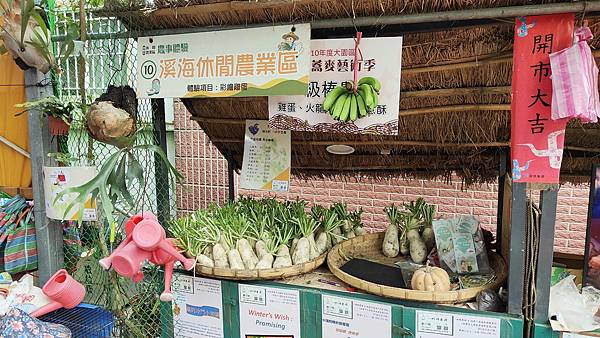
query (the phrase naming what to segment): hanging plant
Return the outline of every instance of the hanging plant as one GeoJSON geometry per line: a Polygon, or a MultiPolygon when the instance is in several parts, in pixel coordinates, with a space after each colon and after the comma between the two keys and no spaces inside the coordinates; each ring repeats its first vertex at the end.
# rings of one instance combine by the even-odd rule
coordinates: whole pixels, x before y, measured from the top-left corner
{"type": "Polygon", "coordinates": [[[81,219],[85,201],[87,196],[91,195],[93,199],[99,198],[102,209],[109,223],[114,221],[113,215],[116,203],[125,203],[133,209],[137,204],[132,195],[131,190],[136,183],[141,187],[145,187],[144,171],[140,162],[136,157],[136,152],[143,151],[152,151],[168,170],[168,176],[175,183],[182,183],[184,178],[169,161],[166,155],[159,146],[152,144],[135,144],[141,132],[136,129],[136,122],[137,100],[134,91],[129,86],[121,87],[110,86],[107,92],[99,97],[90,107],[86,115],[85,125],[91,137],[97,140],[117,147],[118,150],[105,160],[98,173],[92,180],[80,186],[66,189],[56,196],[54,202],[58,201],[64,195],[73,193],[77,196],[72,203],[66,207],[65,216],[75,207],[79,210],[79,221],[81,219]]]}
{"type": "Polygon", "coordinates": [[[82,111],[82,106],[80,102],[68,99],[60,99],[55,96],[48,96],[43,98],[15,105],[15,107],[24,109],[25,110],[15,115],[18,116],[32,109],[40,112],[43,116],[48,118],[48,124],[51,134],[63,136],[68,134],[69,128],[74,116],[82,111]]]}

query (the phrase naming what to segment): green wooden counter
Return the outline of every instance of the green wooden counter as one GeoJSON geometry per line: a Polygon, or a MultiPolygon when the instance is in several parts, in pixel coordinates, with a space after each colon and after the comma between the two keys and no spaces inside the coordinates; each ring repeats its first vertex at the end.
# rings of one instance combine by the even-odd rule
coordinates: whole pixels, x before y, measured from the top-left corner
{"type": "MultiPolygon", "coordinates": [[[[240,303],[240,289],[244,292],[265,289],[286,292],[297,292],[299,303],[299,325],[302,338],[331,338],[323,334],[325,322],[330,331],[333,325],[348,325],[348,319],[332,320],[330,314],[323,315],[323,305],[325,301],[340,300],[355,304],[360,303],[363,307],[373,305],[374,312],[379,307],[391,311],[390,321],[383,325],[372,328],[375,332],[382,329],[391,333],[390,337],[450,338],[454,337],[479,338],[502,338],[523,337],[523,319],[517,316],[472,310],[450,306],[441,306],[423,303],[408,302],[374,296],[358,292],[349,292],[343,284],[333,277],[327,275],[327,270],[284,282],[244,282],[220,281],[222,312],[211,307],[206,307],[202,300],[195,304],[183,304],[176,300],[178,315],[182,311],[187,311],[186,315],[192,313],[200,320],[214,310],[214,316],[223,321],[223,330],[225,338],[249,338],[255,335],[240,336],[241,317],[240,310],[248,305],[240,303]],[[333,282],[339,285],[331,285],[318,280],[333,282]],[[465,327],[470,327],[471,332],[464,331],[465,327]],[[417,327],[418,318],[421,324],[417,327]]],[[[173,312],[172,303],[163,303],[161,314],[163,337],[183,337],[192,336],[184,332],[193,332],[197,329],[182,329],[183,324],[177,320],[173,325],[173,312]]],[[[178,277],[186,275],[182,273],[174,276],[173,284],[176,297],[186,292],[177,290],[187,287],[192,292],[201,292],[189,283],[201,283],[202,279],[197,280],[192,277],[178,277]],[[186,286],[178,285],[178,281],[186,281],[186,286]]],[[[370,338],[384,338],[370,333],[364,333],[369,329],[355,330],[351,325],[343,335],[336,334],[335,337],[370,338]]],[[[285,328],[278,337],[290,337],[293,330],[285,328]]],[[[255,337],[269,337],[274,336],[262,334],[255,337]]],[[[204,336],[212,337],[211,333],[204,336]]]]}

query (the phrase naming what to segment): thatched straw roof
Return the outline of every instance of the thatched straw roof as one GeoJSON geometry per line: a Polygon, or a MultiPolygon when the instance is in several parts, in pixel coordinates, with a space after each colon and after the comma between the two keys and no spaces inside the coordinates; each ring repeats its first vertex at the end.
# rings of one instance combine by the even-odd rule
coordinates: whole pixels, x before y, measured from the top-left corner
{"type": "MultiPolygon", "coordinates": [[[[424,177],[449,177],[453,171],[467,183],[492,181],[497,177],[501,153],[508,154],[510,135],[510,92],[512,65],[513,19],[504,19],[475,26],[443,31],[410,33],[404,36],[398,137],[384,136],[298,132],[292,132],[292,167],[295,174],[312,176],[365,173],[377,176],[398,175],[424,177]],[[357,151],[350,156],[334,156],[324,151],[327,144],[351,144],[357,151]],[[381,151],[391,151],[390,155],[381,155],[381,151]]],[[[353,8],[357,17],[516,5],[538,3],[543,1],[495,0],[400,1],[386,0],[351,1],[347,0],[245,1],[185,1],[156,0],[157,11],[142,16],[139,12],[122,12],[121,17],[128,22],[131,29],[148,29],[281,22],[306,22],[317,19],[351,17],[353,8]]],[[[238,169],[241,165],[243,153],[244,119],[268,119],[267,98],[189,99],[182,101],[220,151],[234,160],[238,169]]],[[[580,125],[572,122],[567,132],[565,153],[562,172],[564,181],[587,180],[592,163],[597,162],[600,151],[600,125],[580,125]]],[[[600,24],[588,15],[591,28],[596,35],[600,34],[600,24]]],[[[378,27],[383,35],[386,28],[378,27]]],[[[594,39],[593,46],[600,44],[594,39]]]]}

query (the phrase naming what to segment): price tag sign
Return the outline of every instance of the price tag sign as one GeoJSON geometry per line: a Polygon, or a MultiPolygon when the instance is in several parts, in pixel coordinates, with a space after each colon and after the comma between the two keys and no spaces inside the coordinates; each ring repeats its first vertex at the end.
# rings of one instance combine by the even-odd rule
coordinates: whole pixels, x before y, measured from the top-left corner
{"type": "Polygon", "coordinates": [[[373,337],[384,338],[391,338],[392,325],[391,316],[391,306],[377,303],[355,300],[348,298],[322,295],[322,319],[323,337],[332,338],[369,338],[373,337]]]}
{"type": "Polygon", "coordinates": [[[173,315],[174,333],[176,337],[191,338],[224,338],[222,305],[221,282],[217,280],[208,279],[178,274],[176,274],[172,284],[172,288],[174,299],[172,303],[173,309],[173,315]]]}
{"type": "Polygon", "coordinates": [[[239,285],[240,332],[241,338],[266,338],[270,337],[301,338],[300,331],[300,308],[299,291],[275,288],[261,287],[249,285],[239,285]]]}
{"type": "Polygon", "coordinates": [[[289,184],[291,161],[291,136],[290,131],[278,130],[269,128],[268,121],[260,120],[247,120],[244,147],[243,162],[240,183],[241,188],[245,189],[262,190],[278,192],[284,192],[289,190],[289,184]]]}

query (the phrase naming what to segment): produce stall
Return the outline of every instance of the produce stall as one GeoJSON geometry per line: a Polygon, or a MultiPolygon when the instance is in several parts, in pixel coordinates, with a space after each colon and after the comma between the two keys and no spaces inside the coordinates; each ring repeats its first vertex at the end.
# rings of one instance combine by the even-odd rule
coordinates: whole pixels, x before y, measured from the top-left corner
{"type": "MultiPolygon", "coordinates": [[[[376,1],[257,1],[213,1],[194,3],[155,2],[153,12],[108,1],[102,14],[119,18],[137,39],[138,64],[136,89],[111,87],[91,107],[87,123],[93,138],[118,147],[103,167],[100,175],[87,186],[72,189],[82,197],[100,194],[102,211],[111,227],[118,200],[133,199],[126,185],[143,180],[134,152],[151,150],[167,177],[181,178],[158,147],[128,141],[136,129],[137,100],[149,99],[157,114],[164,114],[164,97],[179,97],[228,163],[230,203],[214,206],[168,221],[164,214],[140,213],[126,220],[124,242],[111,253],[103,246],[101,266],[136,282],[143,278],[143,262],[164,266],[165,287],[160,295],[163,336],[238,337],[465,337],[476,338],[545,336],[558,183],[586,181],[600,144],[596,124],[551,122],[547,90],[552,90],[546,60],[551,50],[567,48],[583,13],[592,21],[599,2],[536,4],[521,6],[519,1],[479,2],[474,9],[470,1],[436,2],[407,2],[404,6],[376,1]],[[369,233],[362,224],[360,200],[307,205],[303,200],[236,198],[235,172],[243,189],[288,192],[291,174],[302,178],[335,177],[358,183],[365,179],[460,179],[465,189],[476,183],[498,183],[497,228],[483,230],[473,216],[437,217],[435,206],[422,198],[383,205],[387,218],[383,233],[369,233]],[[102,109],[110,104],[119,114],[122,135],[92,134],[106,126],[102,109]],[[552,164],[545,167],[514,150],[517,138],[524,149],[552,164]],[[524,86],[526,70],[539,81],[524,86]],[[176,260],[189,272],[178,270],[171,276],[176,260]],[[102,195],[107,184],[112,183],[110,197],[102,195]]],[[[57,235],[41,232],[41,242],[57,235]]],[[[46,256],[52,246],[41,247],[46,256]]],[[[52,259],[49,269],[61,262],[52,259]]]]}
{"type": "MultiPolygon", "coordinates": [[[[506,8],[493,8],[484,2],[466,12],[463,2],[452,3],[451,8],[428,2],[427,9],[370,2],[317,4],[310,1],[300,3],[258,3],[254,7],[235,2],[189,5],[184,8],[160,8],[150,14],[110,12],[141,32],[139,40],[144,46],[197,39],[207,39],[214,23],[221,25],[214,36],[227,36],[236,25],[244,24],[248,33],[258,36],[265,19],[282,23],[284,46],[281,50],[298,52],[298,68],[302,67],[302,47],[308,50],[305,29],[299,22],[310,22],[311,78],[318,78],[330,49],[333,55],[344,44],[350,64],[358,64],[357,56],[379,62],[381,48],[370,48],[372,41],[401,35],[401,63],[385,62],[388,74],[395,74],[394,66],[400,66],[399,115],[395,121],[395,92],[382,94],[394,86],[394,79],[366,79],[364,70],[345,75],[347,80],[330,75],[337,82],[325,92],[318,81],[309,82],[308,99],[273,98],[266,92],[244,92],[250,83],[234,76],[228,84],[203,84],[200,79],[186,88],[164,76],[170,95],[178,92],[188,110],[228,161],[230,176],[230,197],[235,197],[234,172],[241,172],[241,186],[248,187],[247,151],[258,131],[270,128],[290,129],[291,173],[303,177],[349,177],[359,182],[366,177],[460,178],[467,189],[473,183],[498,182],[498,218],[493,251],[476,222],[467,217],[432,221],[411,218],[404,210],[387,210],[389,227],[385,235],[363,235],[353,238],[340,230],[343,243],[328,248],[327,266],[336,276],[329,286],[353,287],[352,299],[367,299],[392,305],[394,317],[411,318],[391,332],[396,336],[410,334],[435,337],[449,333],[424,328],[432,322],[418,322],[415,308],[502,318],[496,330],[471,333],[473,337],[534,335],[534,321],[546,323],[559,170],[562,183],[586,181],[596,141],[588,137],[595,125],[571,125],[566,129],[561,170],[552,169],[547,178],[535,173],[532,180],[522,180],[522,174],[530,164],[509,162],[511,123],[511,86],[522,86],[523,98],[515,97],[512,102],[519,111],[526,97],[544,101],[543,92],[530,97],[527,85],[510,71],[518,65],[539,62],[540,42],[531,35],[519,53],[533,47],[533,56],[523,60],[512,41],[537,25],[539,34],[554,35],[557,49],[568,48],[575,18],[571,13],[593,11],[597,3],[518,6],[509,1],[506,8]],[[366,252],[372,253],[368,260],[400,265],[398,251],[412,263],[422,264],[433,259],[427,237],[436,231],[436,221],[441,233],[436,235],[438,267],[414,266],[403,287],[389,287],[345,272],[341,268],[366,252]],[[502,284],[508,289],[506,315],[427,305],[423,302],[455,304],[476,299],[482,289],[476,287],[497,289],[502,284]],[[460,238],[468,242],[463,259],[442,257],[450,252],[444,245],[444,230],[456,242],[460,238]],[[481,272],[471,293],[467,281],[450,279],[446,271],[473,272],[473,268],[493,273],[488,281],[481,272]],[[313,105],[312,96],[318,97],[316,111],[330,115],[333,120],[324,121],[293,110],[313,105]],[[533,191],[541,191],[540,208],[526,201],[533,191]],[[354,17],[344,18],[345,4],[350,6],[354,17]],[[383,115],[385,119],[368,124],[373,115],[383,115]],[[546,21],[538,14],[557,14],[546,21]],[[176,41],[179,32],[190,35],[176,41]],[[231,11],[232,16],[221,17],[225,11],[231,11]],[[298,23],[286,27],[288,20],[298,23]],[[365,292],[385,297],[366,296],[365,292]],[[506,175],[510,165],[513,175],[506,175]]],[[[220,284],[222,309],[226,336],[249,335],[244,327],[245,297],[269,293],[263,289],[250,290],[252,284],[299,291],[294,304],[302,309],[303,319],[313,318],[315,311],[323,322],[323,303],[331,291],[285,285],[280,282],[239,282],[234,280],[267,279],[302,274],[308,277],[323,258],[324,249],[315,250],[318,235],[325,234],[328,243],[335,227],[328,229],[327,219],[314,210],[297,213],[298,242],[308,243],[307,250],[299,250],[286,234],[277,234],[274,247],[257,226],[224,228],[240,222],[219,216],[222,212],[208,210],[209,221],[192,220],[188,227],[202,229],[214,221],[216,229],[226,231],[225,243],[219,241],[218,231],[193,238],[183,245],[189,256],[198,258],[196,274],[235,281],[204,282],[185,279],[188,292],[197,283],[220,284]],[[276,276],[276,266],[269,261],[297,254],[304,251],[300,264],[315,263],[287,276],[276,276]],[[265,238],[267,248],[265,255],[247,239],[265,238]],[[269,262],[264,276],[256,265],[264,256],[269,262]],[[315,305],[301,299],[322,295],[315,305]],[[257,232],[252,236],[244,236],[244,231],[257,232]]],[[[515,126],[531,129],[531,134],[544,133],[544,118],[538,113],[535,121],[513,116],[512,133],[516,133],[515,126]]],[[[286,190],[289,176],[270,181],[267,190],[286,190]]],[[[550,85],[542,68],[535,73],[544,89],[550,85]]],[[[153,84],[142,87],[150,97],[162,90],[153,84]]],[[[235,202],[229,214],[240,215],[239,202],[235,202]]],[[[316,336],[326,335],[324,325],[316,325],[316,336]]],[[[461,320],[459,315],[449,319],[455,328],[461,320]]],[[[226,47],[215,55],[236,54],[226,47]]],[[[183,226],[177,238],[191,233],[183,226]]],[[[143,68],[141,73],[151,78],[151,69],[143,68]]],[[[275,229],[281,229],[281,218],[277,218],[275,229]]],[[[315,327],[304,327],[303,336],[315,327]]],[[[386,56],[395,55],[391,48],[386,56]]]]}

